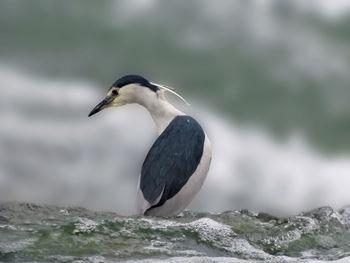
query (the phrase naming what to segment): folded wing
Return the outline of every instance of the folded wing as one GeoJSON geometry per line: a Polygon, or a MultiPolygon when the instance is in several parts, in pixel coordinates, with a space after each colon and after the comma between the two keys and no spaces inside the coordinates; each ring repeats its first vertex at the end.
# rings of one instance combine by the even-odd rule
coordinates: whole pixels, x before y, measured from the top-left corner
{"type": "Polygon", "coordinates": [[[178,193],[198,167],[202,156],[205,137],[205,133],[196,120],[189,116],[176,116],[155,142],[148,153],[142,167],[138,188],[137,200],[138,212],[142,214],[149,209],[156,207],[162,206],[166,201],[174,196],[178,193]]]}

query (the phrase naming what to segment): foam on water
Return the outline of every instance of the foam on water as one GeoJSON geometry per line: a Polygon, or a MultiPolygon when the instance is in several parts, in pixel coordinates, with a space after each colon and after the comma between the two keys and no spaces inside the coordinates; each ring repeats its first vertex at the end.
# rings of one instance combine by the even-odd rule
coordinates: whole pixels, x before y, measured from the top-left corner
{"type": "Polygon", "coordinates": [[[349,243],[350,231],[344,223],[348,217],[346,207],[338,212],[326,207],[295,216],[284,218],[248,211],[234,211],[216,214],[204,213],[184,212],[180,217],[158,218],[136,216],[123,217],[111,212],[95,212],[81,208],[46,206],[24,203],[0,203],[0,261],[33,262],[41,261],[70,262],[135,262],[298,262],[326,262],[326,260],[338,260],[345,263],[350,254],[349,243]],[[338,214],[336,219],[332,214],[338,214]]]}
{"type": "MultiPolygon", "coordinates": [[[[148,113],[140,107],[132,105],[116,109],[110,109],[92,118],[87,118],[87,113],[104,97],[104,92],[97,89],[93,84],[84,82],[47,80],[39,78],[11,69],[0,67],[0,92],[0,200],[29,201],[39,203],[77,205],[99,210],[112,210],[126,215],[133,212],[135,188],[143,159],[156,136],[156,131],[148,113]]],[[[282,213],[294,213],[320,206],[327,205],[337,208],[350,203],[350,193],[347,188],[350,183],[350,156],[325,157],[313,150],[301,136],[295,136],[283,143],[278,143],[266,133],[255,127],[240,127],[230,123],[206,107],[195,105],[191,107],[179,105],[184,111],[195,116],[203,125],[213,144],[213,162],[207,180],[202,190],[192,204],[191,209],[216,212],[227,210],[243,208],[282,213]]]]}
{"type": "MultiPolygon", "coordinates": [[[[293,259],[285,257],[276,257],[275,259],[271,259],[263,261],[251,260],[247,260],[234,258],[222,257],[193,257],[189,258],[183,257],[175,257],[171,258],[163,259],[149,259],[134,261],[135,260],[129,261],[123,261],[126,262],[133,262],[146,263],[150,262],[163,263],[190,263],[194,262],[195,263],[200,263],[204,262],[209,263],[242,263],[246,262],[253,263],[263,262],[276,263],[302,263],[306,262],[311,263],[324,263],[329,261],[311,260],[293,259]]],[[[347,263],[350,261],[350,257],[339,259],[340,260],[331,261],[333,263],[347,263]]]]}
{"type": "Polygon", "coordinates": [[[96,229],[96,228],[99,224],[96,222],[90,219],[86,218],[78,218],[78,220],[80,221],[75,224],[75,228],[73,232],[73,234],[84,233],[90,233],[96,229]]]}

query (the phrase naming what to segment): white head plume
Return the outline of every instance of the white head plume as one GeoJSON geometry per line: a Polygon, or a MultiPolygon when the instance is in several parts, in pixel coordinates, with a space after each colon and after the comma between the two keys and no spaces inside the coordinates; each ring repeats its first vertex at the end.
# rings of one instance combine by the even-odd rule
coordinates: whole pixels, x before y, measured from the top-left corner
{"type": "Polygon", "coordinates": [[[156,86],[161,89],[165,90],[177,96],[178,97],[189,106],[191,105],[180,95],[174,91],[174,89],[168,86],[163,85],[151,82],[151,84],[156,86]]]}

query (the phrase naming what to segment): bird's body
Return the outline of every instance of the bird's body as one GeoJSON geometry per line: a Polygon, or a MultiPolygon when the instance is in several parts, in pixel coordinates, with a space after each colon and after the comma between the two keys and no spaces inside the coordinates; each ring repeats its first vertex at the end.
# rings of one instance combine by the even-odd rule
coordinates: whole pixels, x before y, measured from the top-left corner
{"type": "Polygon", "coordinates": [[[92,115],[106,107],[123,105],[129,103],[137,103],[143,106],[148,110],[152,117],[158,130],[159,136],[152,146],[147,155],[143,164],[137,187],[136,208],[137,214],[157,216],[169,216],[178,214],[186,208],[200,189],[205,179],[208,172],[211,160],[211,147],[209,139],[197,121],[191,117],[178,110],[165,99],[163,88],[167,89],[166,87],[149,82],[140,76],[128,75],[118,80],[109,91],[107,97],[89,114],[92,115]],[[115,101],[119,95],[119,101],[115,101]]]}
{"type": "Polygon", "coordinates": [[[170,123],[152,146],[144,162],[138,184],[137,191],[136,207],[139,214],[168,216],[175,215],[184,210],[200,189],[203,183],[209,168],[211,153],[211,149],[209,140],[199,124],[191,117],[184,115],[177,115],[170,123]]]}

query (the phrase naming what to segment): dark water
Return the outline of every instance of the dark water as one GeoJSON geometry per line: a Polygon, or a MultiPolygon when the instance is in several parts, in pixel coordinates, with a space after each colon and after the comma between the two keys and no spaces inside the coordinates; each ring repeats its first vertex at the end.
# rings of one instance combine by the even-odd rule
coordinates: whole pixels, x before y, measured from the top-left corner
{"type": "Polygon", "coordinates": [[[248,211],[230,211],[218,214],[186,212],[177,217],[163,218],[141,217],[123,217],[111,212],[93,212],[83,208],[71,207],[42,206],[25,203],[2,203],[0,207],[0,261],[9,262],[73,262],[145,261],[150,262],[158,261],[185,262],[300,262],[338,260],[344,262],[350,259],[350,207],[346,207],[338,211],[325,207],[287,218],[278,218],[267,214],[248,211]]]}
{"type": "MultiPolygon", "coordinates": [[[[259,125],[276,134],[288,135],[296,129],[306,136],[318,148],[328,152],[350,152],[349,103],[350,38],[348,32],[350,21],[349,11],[345,11],[332,19],[320,12],[321,2],[292,0],[278,1],[248,1],[139,1],[135,3],[128,1],[56,1],[42,0],[21,2],[2,0],[0,4],[0,31],[3,35],[0,47],[1,64],[16,67],[32,73],[57,79],[86,79],[94,82],[104,91],[119,77],[127,73],[136,73],[146,76],[154,81],[177,87],[180,93],[205,102],[209,107],[213,107],[232,121],[259,125]],[[313,2],[315,7],[305,10],[301,7],[303,2],[313,2]]],[[[346,1],[328,1],[330,6],[337,6],[346,1]]]]}

